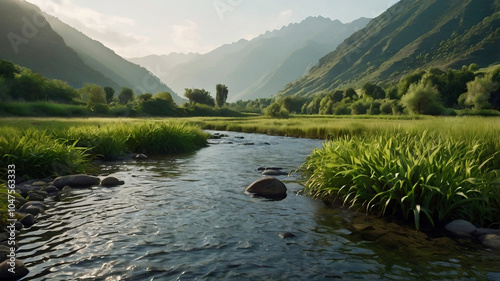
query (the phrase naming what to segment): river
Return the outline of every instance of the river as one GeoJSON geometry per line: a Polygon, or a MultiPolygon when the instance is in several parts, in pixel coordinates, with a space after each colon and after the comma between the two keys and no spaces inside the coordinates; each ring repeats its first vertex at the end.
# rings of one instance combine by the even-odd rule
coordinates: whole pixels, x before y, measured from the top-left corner
{"type": "Polygon", "coordinates": [[[111,188],[99,187],[72,190],[59,199],[46,202],[50,207],[38,220],[37,224],[19,235],[20,250],[17,257],[26,264],[31,273],[23,280],[293,280],[500,280],[500,255],[470,241],[438,237],[433,238],[387,221],[356,213],[337,207],[328,207],[321,201],[297,194],[303,187],[296,182],[301,178],[298,174],[276,177],[285,182],[289,195],[282,201],[272,201],[244,194],[245,187],[262,177],[257,169],[261,166],[278,166],[290,171],[299,167],[315,147],[321,147],[322,141],[251,134],[225,132],[229,137],[213,140],[209,146],[191,154],[151,157],[145,161],[127,160],[100,164],[100,176],[111,175],[125,181],[125,185],[111,188]],[[365,231],[374,229],[391,232],[382,236],[365,231]],[[283,239],[278,235],[285,231],[293,232],[294,237],[283,239]]]}

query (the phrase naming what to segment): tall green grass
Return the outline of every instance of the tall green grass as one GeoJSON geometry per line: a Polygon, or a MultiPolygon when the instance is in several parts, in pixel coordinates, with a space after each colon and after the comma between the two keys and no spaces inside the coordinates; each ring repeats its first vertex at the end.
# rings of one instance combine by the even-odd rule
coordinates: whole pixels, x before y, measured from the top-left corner
{"type": "Polygon", "coordinates": [[[482,226],[500,226],[500,172],[494,161],[496,154],[492,152],[492,144],[480,139],[446,135],[436,131],[406,132],[396,130],[391,133],[386,133],[345,137],[327,142],[322,149],[315,150],[302,167],[310,176],[305,188],[312,196],[332,199],[352,208],[381,216],[396,216],[412,222],[418,230],[422,224],[434,226],[453,219],[465,219],[482,226]]]}
{"type": "Polygon", "coordinates": [[[1,161],[0,172],[2,179],[6,179],[7,165],[15,165],[16,171],[18,177],[27,176],[34,178],[40,178],[53,175],[61,174],[65,174],[69,172],[82,172],[89,168],[90,159],[86,148],[81,147],[77,147],[75,143],[64,143],[55,139],[48,131],[40,131],[32,129],[22,130],[17,130],[13,128],[4,128],[0,131],[2,134],[0,137],[0,151],[1,161]]]}
{"type": "Polygon", "coordinates": [[[104,122],[100,124],[79,123],[75,126],[63,126],[59,124],[49,129],[36,128],[32,126],[20,127],[0,127],[0,155],[1,159],[0,174],[1,178],[5,179],[8,165],[15,164],[18,177],[40,178],[67,174],[84,172],[91,168],[90,161],[96,158],[107,160],[112,160],[128,153],[167,154],[189,152],[193,151],[206,145],[209,135],[197,127],[180,122],[148,121],[141,120],[132,122],[104,122]]]}

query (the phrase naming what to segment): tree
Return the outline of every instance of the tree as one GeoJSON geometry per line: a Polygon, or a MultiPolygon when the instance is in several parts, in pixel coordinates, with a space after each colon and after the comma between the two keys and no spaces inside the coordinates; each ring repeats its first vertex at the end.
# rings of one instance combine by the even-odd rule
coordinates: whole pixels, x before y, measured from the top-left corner
{"type": "Polygon", "coordinates": [[[159,92],[155,94],[154,99],[160,99],[165,100],[173,104],[175,104],[175,103],[170,93],[168,92],[159,92]]]}
{"type": "Polygon", "coordinates": [[[216,103],[218,107],[222,107],[225,103],[227,99],[228,95],[228,87],[225,85],[221,84],[217,84],[216,87],[216,103]]]}
{"type": "Polygon", "coordinates": [[[135,94],[134,94],[133,90],[127,87],[122,87],[121,91],[118,97],[120,103],[125,105],[126,104],[133,100],[135,94]]]}
{"type": "Polygon", "coordinates": [[[78,90],[78,92],[82,101],[87,102],[88,107],[89,106],[94,106],[98,104],[106,104],[106,94],[103,88],[95,84],[90,84],[86,83],[83,87],[78,90]]]}
{"type": "Polygon", "coordinates": [[[110,104],[112,101],[114,97],[115,92],[114,88],[110,87],[104,87],[104,90],[106,94],[106,100],[107,104],[110,104]]]}
{"type": "Polygon", "coordinates": [[[145,93],[140,95],[139,95],[135,98],[137,102],[141,104],[152,99],[153,97],[154,96],[150,93],[145,93]]]}
{"type": "Polygon", "coordinates": [[[357,92],[352,88],[349,88],[345,90],[343,94],[343,98],[350,98],[352,100],[356,99],[358,96],[357,92]]]}
{"type": "Polygon", "coordinates": [[[369,82],[367,82],[362,88],[363,94],[364,96],[373,98],[374,99],[381,99],[385,98],[385,92],[380,86],[372,84],[369,82]]]}
{"type": "Polygon", "coordinates": [[[16,67],[15,66],[12,62],[5,60],[0,60],[0,77],[2,77],[8,79],[14,79],[16,71],[16,67]]]}
{"type": "Polygon", "coordinates": [[[498,88],[498,84],[491,80],[490,75],[485,77],[476,77],[475,80],[471,81],[466,84],[467,88],[467,92],[463,94],[459,98],[459,102],[462,102],[466,105],[472,106],[474,110],[480,110],[486,108],[490,108],[491,106],[490,101],[489,103],[491,93],[498,88]]]}
{"type": "Polygon", "coordinates": [[[438,113],[434,111],[437,108],[442,107],[440,99],[440,94],[436,87],[430,83],[421,81],[410,86],[407,92],[401,99],[403,106],[407,108],[411,113],[421,114],[425,114],[438,113]]]}
{"type": "Polygon", "coordinates": [[[203,89],[190,89],[186,88],[185,91],[185,97],[189,99],[189,104],[192,105],[196,105],[196,103],[198,103],[207,105],[211,106],[215,106],[215,100],[211,97],[210,93],[203,89]]]}

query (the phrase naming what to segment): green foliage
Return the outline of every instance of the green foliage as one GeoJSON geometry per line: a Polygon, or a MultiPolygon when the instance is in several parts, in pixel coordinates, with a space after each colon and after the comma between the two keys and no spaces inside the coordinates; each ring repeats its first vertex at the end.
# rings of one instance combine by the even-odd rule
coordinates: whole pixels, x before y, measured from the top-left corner
{"type": "Polygon", "coordinates": [[[421,114],[427,114],[431,113],[436,108],[440,106],[440,96],[439,92],[436,87],[428,83],[421,81],[415,84],[411,84],[407,92],[401,99],[402,104],[412,113],[421,114]]]}
{"type": "Polygon", "coordinates": [[[16,165],[16,173],[21,177],[39,178],[76,173],[82,173],[91,168],[90,160],[96,156],[106,160],[111,160],[129,152],[138,152],[154,154],[162,154],[190,152],[206,145],[208,135],[195,126],[172,122],[142,122],[134,124],[114,121],[107,125],[86,125],[72,126],[68,128],[48,130],[23,129],[12,127],[0,127],[0,157],[1,161],[0,174],[4,179],[7,172],[7,165],[12,164],[16,165]]]}
{"type": "Polygon", "coordinates": [[[94,105],[101,104],[107,104],[106,95],[106,94],[105,90],[101,87],[95,84],[92,84],[86,83],[82,88],[78,90],[78,94],[80,95],[80,99],[88,105],[89,107],[93,107],[94,105]]]}
{"type": "Polygon", "coordinates": [[[175,104],[175,103],[170,93],[168,92],[159,92],[154,95],[154,99],[160,99],[165,100],[171,103],[171,104],[175,104]]]}
{"type": "Polygon", "coordinates": [[[129,103],[129,102],[133,100],[135,95],[133,90],[127,87],[122,87],[120,93],[118,97],[119,103],[124,105],[129,103]]]}
{"type": "Polygon", "coordinates": [[[0,60],[0,77],[7,79],[14,79],[15,75],[15,74],[17,71],[15,66],[12,62],[4,60],[0,60]]]}
{"type": "Polygon", "coordinates": [[[266,114],[271,117],[276,118],[288,118],[289,114],[289,113],[286,109],[282,108],[282,107],[279,103],[275,102],[274,102],[266,108],[266,114]]]}
{"type": "Polygon", "coordinates": [[[221,84],[217,84],[216,87],[216,103],[218,107],[222,107],[225,103],[227,99],[228,95],[228,87],[225,85],[221,84]]]}
{"type": "Polygon", "coordinates": [[[142,103],[142,112],[148,115],[155,116],[178,116],[179,114],[177,108],[173,102],[166,99],[160,98],[155,98],[157,97],[154,98],[149,100],[142,103]]]}
{"type": "Polygon", "coordinates": [[[372,84],[369,82],[367,82],[362,88],[363,93],[363,97],[369,97],[373,99],[381,99],[385,98],[386,94],[385,92],[380,86],[372,84]]]}
{"type": "Polygon", "coordinates": [[[111,87],[107,86],[108,87],[104,87],[105,94],[106,96],[106,100],[107,104],[110,104],[113,100],[115,92],[115,89],[111,87]]]}
{"type": "Polygon", "coordinates": [[[368,109],[370,105],[367,101],[363,100],[358,100],[351,104],[350,109],[351,107],[351,112],[353,115],[357,115],[366,114],[368,109]]]}
{"type": "Polygon", "coordinates": [[[0,140],[0,154],[2,166],[0,168],[0,175],[5,179],[7,165],[12,164],[16,166],[16,173],[20,178],[28,176],[34,178],[43,178],[49,176],[55,176],[67,174],[84,172],[89,167],[90,159],[86,148],[77,147],[75,143],[65,143],[46,131],[26,130],[21,131],[12,127],[2,128],[4,133],[0,140]]]}
{"type": "Polygon", "coordinates": [[[347,137],[328,142],[320,149],[315,150],[302,168],[311,174],[306,186],[309,193],[317,197],[325,197],[336,200],[347,206],[382,216],[396,216],[413,222],[418,230],[422,224],[436,225],[451,219],[464,219],[485,227],[500,223],[500,185],[498,171],[489,168],[493,158],[484,142],[475,140],[467,141],[446,137],[441,134],[425,132],[417,133],[408,133],[396,131],[389,133],[347,137]]]}
{"type": "Polygon", "coordinates": [[[210,106],[215,106],[215,100],[211,96],[209,92],[203,89],[190,89],[186,88],[184,96],[189,99],[189,104],[194,105],[198,103],[203,104],[210,106]]]}
{"type": "Polygon", "coordinates": [[[463,102],[465,105],[472,106],[473,109],[476,110],[486,109],[491,107],[490,99],[491,95],[494,91],[498,89],[499,83],[492,81],[491,75],[483,77],[476,77],[475,80],[467,83],[467,92],[463,94],[459,97],[459,102],[463,102]]]}

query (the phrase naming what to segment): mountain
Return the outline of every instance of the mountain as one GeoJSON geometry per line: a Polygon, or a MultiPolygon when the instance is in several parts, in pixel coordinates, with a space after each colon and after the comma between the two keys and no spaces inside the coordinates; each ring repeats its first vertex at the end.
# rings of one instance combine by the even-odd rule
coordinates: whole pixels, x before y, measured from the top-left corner
{"type": "Polygon", "coordinates": [[[84,82],[89,82],[118,88],[118,84],[113,81],[99,72],[86,65],[76,52],[67,46],[61,36],[54,31],[43,16],[41,11],[35,6],[24,1],[14,0],[0,0],[0,59],[5,59],[29,68],[51,79],[59,79],[67,82],[72,86],[78,88],[82,86],[84,82]]]}
{"type": "Polygon", "coordinates": [[[432,67],[445,68],[456,68],[476,62],[481,68],[500,62],[500,0],[466,0],[462,1],[446,0],[402,0],[373,20],[363,29],[355,33],[338,46],[336,50],[321,58],[318,64],[312,68],[308,74],[289,84],[281,91],[279,95],[309,95],[325,90],[331,90],[341,87],[357,87],[367,82],[377,83],[388,81],[397,81],[403,76],[416,70],[432,67]]]}
{"type": "Polygon", "coordinates": [[[175,102],[180,103],[186,101],[175,94],[175,92],[167,86],[157,77],[147,69],[136,64],[132,63],[118,55],[98,41],[94,40],[77,30],[61,21],[57,18],[47,14],[44,15],[54,31],[64,38],[65,43],[74,50],[85,63],[94,69],[102,73],[123,87],[128,87],[134,90],[136,94],[140,94],[148,92],[154,94],[158,92],[170,92],[175,102]]]}
{"type": "MultiPolygon", "coordinates": [[[[224,45],[206,54],[184,56],[185,61],[168,65],[163,61],[175,60],[170,55],[131,59],[132,61],[140,64],[159,76],[166,83],[179,93],[184,92],[184,88],[203,88],[214,93],[216,84],[221,83],[228,86],[229,92],[228,101],[245,100],[268,97],[275,94],[288,83],[302,76],[326,54],[333,50],[346,38],[367,24],[369,19],[361,18],[353,22],[344,24],[337,20],[332,20],[322,17],[310,17],[299,23],[294,23],[277,30],[267,32],[249,41],[243,39],[234,43],[224,45]],[[163,73],[158,73],[159,68],[163,73]]],[[[179,58],[179,54],[173,54],[179,58]]]]}

